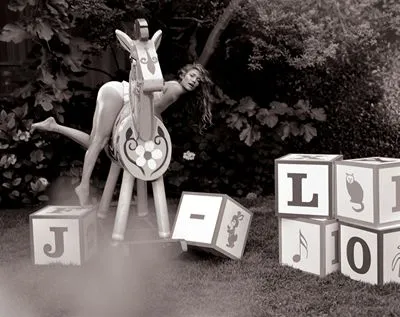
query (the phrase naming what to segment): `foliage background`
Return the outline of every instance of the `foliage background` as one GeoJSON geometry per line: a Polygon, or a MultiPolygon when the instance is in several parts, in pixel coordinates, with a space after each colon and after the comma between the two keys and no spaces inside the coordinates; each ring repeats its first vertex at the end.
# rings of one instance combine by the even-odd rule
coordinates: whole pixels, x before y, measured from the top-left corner
{"type": "MultiPolygon", "coordinates": [[[[163,32],[163,41],[158,51],[165,79],[172,79],[180,67],[189,62],[200,60],[209,70],[215,85],[212,93],[214,124],[202,135],[196,130],[196,120],[183,98],[162,114],[174,144],[172,164],[166,175],[167,192],[172,196],[179,196],[182,190],[221,192],[235,196],[256,196],[273,192],[273,173],[274,159],[289,152],[322,153],[341,153],[347,158],[370,156],[400,156],[397,146],[399,101],[399,66],[400,4],[393,0],[287,0],[223,0],[190,2],[182,0],[170,1],[40,0],[9,0],[8,9],[18,16],[14,22],[4,25],[0,40],[10,43],[30,42],[32,48],[23,63],[10,79],[14,93],[1,99],[0,132],[1,204],[10,207],[47,201],[49,185],[61,175],[71,176],[74,183],[79,179],[84,153],[80,147],[67,139],[51,133],[29,133],[31,123],[52,115],[61,123],[89,132],[98,86],[88,86],[83,79],[86,73],[107,75],[107,80],[127,80],[126,56],[115,39],[114,32],[117,28],[131,34],[134,18],[147,18],[151,34],[160,28],[163,32]],[[115,62],[114,67],[105,69],[91,62],[99,55],[112,54],[115,62]],[[196,154],[193,160],[184,159],[187,150],[196,154]]],[[[99,159],[94,175],[93,186],[100,189],[103,185],[109,162],[103,154],[99,159]]]]}

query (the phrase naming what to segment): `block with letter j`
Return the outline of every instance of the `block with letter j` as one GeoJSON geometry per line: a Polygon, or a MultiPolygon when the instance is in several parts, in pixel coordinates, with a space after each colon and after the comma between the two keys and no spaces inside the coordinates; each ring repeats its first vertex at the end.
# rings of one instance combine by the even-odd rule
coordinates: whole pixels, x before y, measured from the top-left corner
{"type": "Polygon", "coordinates": [[[276,212],[277,216],[294,217],[321,217],[330,218],[334,217],[334,194],[334,170],[336,161],[342,160],[343,155],[325,154],[289,154],[275,160],[275,184],[276,212]]]}
{"type": "Polygon", "coordinates": [[[31,251],[33,263],[39,265],[54,264],[56,263],[66,265],[81,265],[97,252],[97,225],[96,210],[92,208],[84,208],[77,206],[61,206],[49,205],[31,214],[30,215],[31,251]]]}

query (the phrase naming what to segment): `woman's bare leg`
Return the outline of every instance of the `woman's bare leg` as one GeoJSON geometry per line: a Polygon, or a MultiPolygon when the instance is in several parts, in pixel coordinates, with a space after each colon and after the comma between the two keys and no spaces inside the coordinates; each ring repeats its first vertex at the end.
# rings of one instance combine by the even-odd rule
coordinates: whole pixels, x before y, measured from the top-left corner
{"type": "Polygon", "coordinates": [[[89,196],[90,178],[100,151],[105,147],[111,135],[114,123],[119,113],[123,106],[123,87],[121,82],[109,82],[100,88],[97,98],[95,114],[93,121],[93,128],[90,137],[90,144],[86,152],[83,167],[81,183],[74,189],[79,199],[81,206],[90,205],[89,196]]]}
{"type": "Polygon", "coordinates": [[[90,135],[79,130],[71,128],[58,124],[53,117],[50,117],[45,120],[37,123],[32,124],[31,128],[31,132],[34,132],[35,130],[39,130],[59,133],[71,139],[81,145],[87,149],[90,143],[90,135]]]}

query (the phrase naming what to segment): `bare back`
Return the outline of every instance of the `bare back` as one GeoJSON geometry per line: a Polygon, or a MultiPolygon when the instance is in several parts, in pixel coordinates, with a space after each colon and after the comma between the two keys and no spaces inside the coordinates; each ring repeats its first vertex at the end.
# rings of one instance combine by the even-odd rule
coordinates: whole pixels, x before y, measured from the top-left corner
{"type": "MultiPolygon", "coordinates": [[[[154,92],[154,109],[155,115],[161,119],[161,114],[183,94],[184,90],[178,81],[172,80],[173,81],[168,81],[164,83],[163,91],[154,92]]],[[[122,84],[123,90],[122,95],[124,108],[123,110],[125,114],[125,108],[129,110],[129,83],[123,80],[122,84]]]]}

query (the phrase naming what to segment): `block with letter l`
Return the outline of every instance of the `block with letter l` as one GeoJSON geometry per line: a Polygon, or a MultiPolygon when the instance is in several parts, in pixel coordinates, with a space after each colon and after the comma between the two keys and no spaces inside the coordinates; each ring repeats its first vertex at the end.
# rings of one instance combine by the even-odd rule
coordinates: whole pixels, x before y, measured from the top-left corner
{"type": "Polygon", "coordinates": [[[339,227],[338,223],[335,219],[297,218],[282,218],[279,218],[279,260],[280,264],[289,266],[323,277],[335,271],[339,270],[339,227]]]}
{"type": "Polygon", "coordinates": [[[344,160],[336,163],[335,171],[336,175],[336,199],[337,217],[340,221],[375,227],[377,228],[392,224],[400,224],[400,159],[396,158],[378,157],[367,157],[363,158],[344,160]]]}
{"type": "Polygon", "coordinates": [[[400,225],[388,225],[378,228],[363,226],[351,223],[345,223],[339,220],[340,234],[341,273],[355,280],[362,281],[367,283],[381,285],[391,282],[400,283],[400,225]]]}
{"type": "Polygon", "coordinates": [[[39,265],[54,264],[54,263],[66,265],[81,265],[96,253],[97,249],[97,225],[96,210],[93,208],[85,208],[78,206],[63,206],[49,205],[31,214],[30,215],[31,251],[33,263],[39,265]]]}
{"type": "Polygon", "coordinates": [[[289,154],[275,160],[275,194],[276,204],[275,208],[277,216],[294,217],[318,217],[333,218],[335,209],[334,206],[335,201],[334,180],[334,170],[336,161],[342,160],[343,155],[327,154],[289,154]]]}
{"type": "Polygon", "coordinates": [[[253,214],[247,209],[225,194],[200,193],[192,192],[183,192],[179,204],[173,228],[172,239],[181,240],[185,241],[189,245],[199,247],[207,251],[221,255],[225,255],[232,259],[241,259],[244,251],[253,214]]]}

